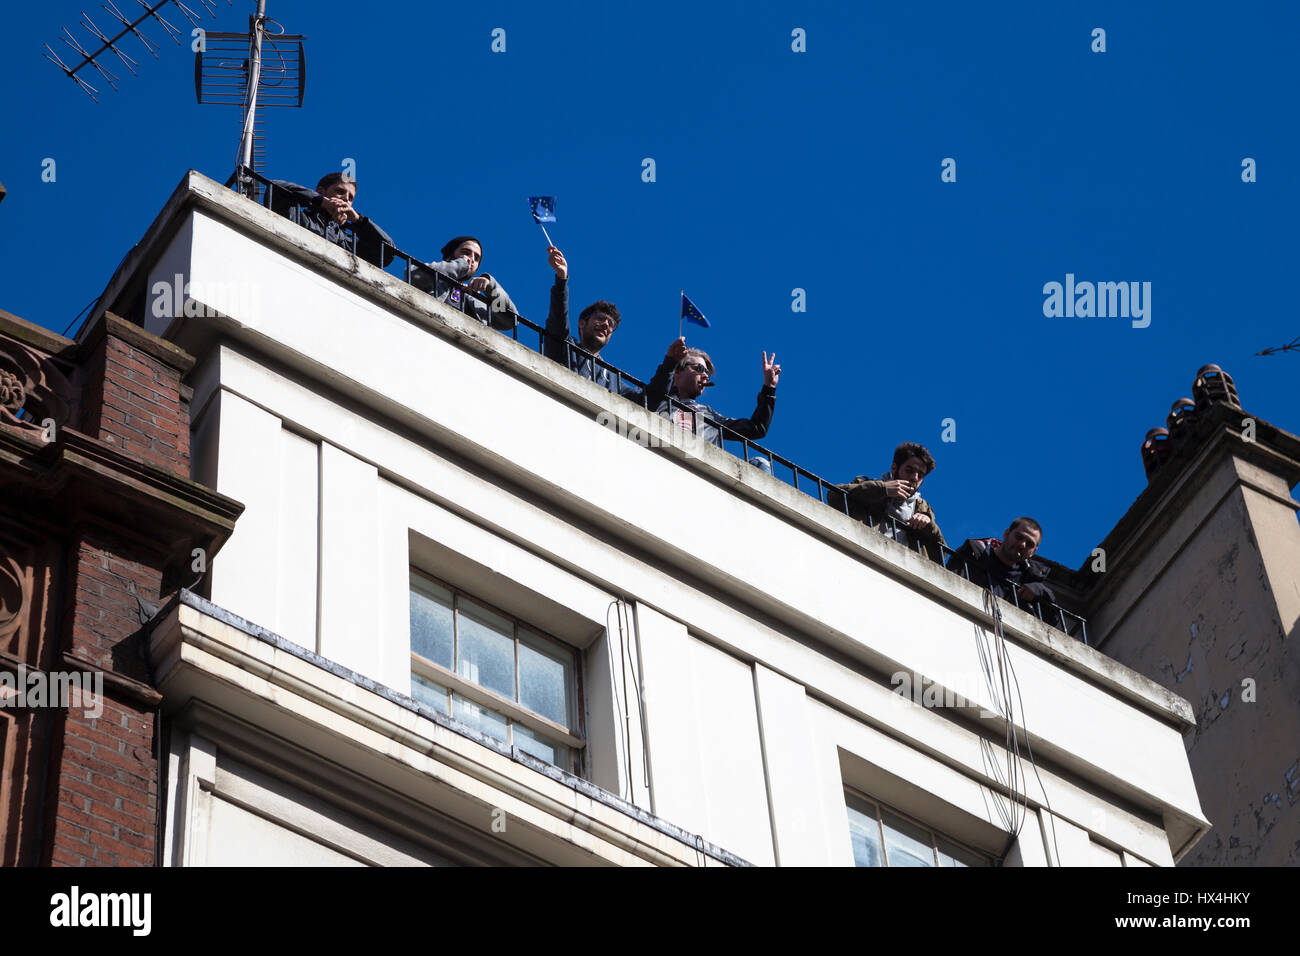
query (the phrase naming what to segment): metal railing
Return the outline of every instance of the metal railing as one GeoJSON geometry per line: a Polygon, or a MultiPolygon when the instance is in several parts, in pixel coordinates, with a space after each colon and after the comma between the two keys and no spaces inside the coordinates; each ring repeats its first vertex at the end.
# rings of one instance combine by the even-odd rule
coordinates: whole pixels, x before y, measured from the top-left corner
{"type": "MultiPolygon", "coordinates": [[[[769,474],[846,515],[850,515],[848,497],[838,486],[698,410],[695,406],[666,394],[659,407],[651,408],[648,385],[568,339],[567,328],[560,342],[543,327],[513,312],[507,312],[509,327],[497,329],[519,343],[521,327],[537,335],[536,351],[545,355],[563,345],[566,366],[573,372],[582,367],[588,380],[607,379],[609,390],[621,395],[625,383],[639,393],[639,403],[650,412],[669,413],[679,410],[690,413],[692,433],[698,434],[701,419],[718,432],[714,444],[751,464],[766,460],[769,474]]],[[[464,284],[429,268],[429,264],[384,241],[378,247],[382,267],[392,275],[391,265],[400,262],[401,278],[483,323],[483,313],[501,315],[485,294],[473,291],[464,284]]],[[[1087,644],[1086,619],[1051,602],[1035,601],[1022,606],[1016,587],[1011,589],[1011,600],[1015,606],[1035,614],[1040,620],[1087,644]]],[[[889,515],[879,521],[868,517],[865,523],[928,558],[927,548],[934,548],[940,556],[938,563],[946,569],[949,561],[955,552],[945,545],[927,544],[889,515]]],[[[238,169],[225,184],[232,187],[242,174],[266,191],[260,202],[271,208],[275,184],[247,167],[238,169]]],[[[338,243],[358,256],[358,236],[349,230],[339,235],[351,241],[338,243]]],[[[969,565],[962,564],[961,576],[971,581],[969,565]]]]}

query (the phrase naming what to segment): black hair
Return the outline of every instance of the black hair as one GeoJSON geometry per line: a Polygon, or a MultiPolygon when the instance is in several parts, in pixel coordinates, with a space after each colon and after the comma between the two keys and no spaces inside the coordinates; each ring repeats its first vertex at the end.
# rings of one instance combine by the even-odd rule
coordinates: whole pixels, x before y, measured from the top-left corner
{"type": "Polygon", "coordinates": [[[598,300],[584,308],[580,314],[579,319],[580,324],[587,320],[589,316],[595,313],[601,313],[607,315],[612,321],[613,328],[616,330],[621,320],[618,308],[611,302],[604,300],[598,300]]]}
{"type": "MultiPolygon", "coordinates": [[[[457,248],[465,241],[474,241],[482,251],[484,245],[477,237],[465,235],[453,238],[444,245],[441,250],[442,259],[445,261],[449,260],[454,254],[457,248]]],[[[480,267],[481,263],[482,256],[480,257],[480,267]]]]}
{"type": "Polygon", "coordinates": [[[356,179],[343,172],[331,172],[322,177],[318,182],[316,186],[316,192],[322,194],[328,189],[339,183],[345,183],[353,185],[354,191],[358,188],[356,179]]]}

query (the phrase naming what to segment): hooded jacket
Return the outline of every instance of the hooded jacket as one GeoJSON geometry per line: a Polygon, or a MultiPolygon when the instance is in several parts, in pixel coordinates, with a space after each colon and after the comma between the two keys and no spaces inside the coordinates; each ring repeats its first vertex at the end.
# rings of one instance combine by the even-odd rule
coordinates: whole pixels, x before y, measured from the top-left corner
{"type": "Polygon", "coordinates": [[[492,275],[486,273],[481,274],[488,282],[488,288],[483,294],[493,306],[488,305],[476,296],[468,293],[462,286],[468,284],[473,275],[469,260],[462,257],[448,261],[444,260],[430,262],[412,269],[411,284],[459,310],[471,315],[482,323],[503,331],[509,331],[517,325],[518,312],[508,294],[492,275]]]}

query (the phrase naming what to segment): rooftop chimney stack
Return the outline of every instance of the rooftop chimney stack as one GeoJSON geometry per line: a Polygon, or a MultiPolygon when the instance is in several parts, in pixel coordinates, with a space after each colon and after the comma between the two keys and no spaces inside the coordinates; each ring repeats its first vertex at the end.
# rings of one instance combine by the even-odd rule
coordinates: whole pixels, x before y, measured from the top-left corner
{"type": "Polygon", "coordinates": [[[1144,470],[1148,481],[1191,436],[1196,419],[1204,415],[1213,403],[1221,403],[1241,410],[1240,400],[1232,377],[1215,364],[1206,364],[1199,369],[1193,384],[1193,398],[1179,398],[1172,405],[1164,428],[1154,428],[1148,431],[1140,448],[1144,470]]]}
{"type": "Polygon", "coordinates": [[[1232,376],[1225,372],[1216,364],[1206,364],[1199,369],[1193,384],[1193,393],[1197,410],[1201,410],[1209,404],[1218,401],[1239,409],[1242,407],[1232,376]]]}
{"type": "Polygon", "coordinates": [[[1152,428],[1147,433],[1141,448],[1141,455],[1146,476],[1149,481],[1157,469],[1163,465],[1168,459],[1172,450],[1169,441],[1169,431],[1165,428],[1152,428]]]}

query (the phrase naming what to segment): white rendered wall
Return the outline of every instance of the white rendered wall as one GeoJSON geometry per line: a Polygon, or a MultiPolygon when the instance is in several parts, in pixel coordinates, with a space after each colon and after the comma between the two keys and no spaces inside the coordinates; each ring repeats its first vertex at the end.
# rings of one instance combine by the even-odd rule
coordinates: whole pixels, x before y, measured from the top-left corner
{"type": "MultiPolygon", "coordinates": [[[[911,780],[918,802],[993,844],[998,835],[981,790],[988,777],[981,735],[966,720],[906,704],[880,676],[903,670],[940,677],[991,710],[981,686],[974,620],[941,592],[972,587],[903,554],[898,560],[924,577],[885,573],[855,548],[895,554],[873,533],[827,514],[843,536],[833,547],[802,524],[668,455],[639,446],[597,423],[580,401],[522,375],[502,374],[482,353],[497,347],[567,383],[569,373],[486,332],[434,333],[390,308],[205,214],[195,214],[155,271],[177,271],[204,282],[257,282],[261,308],[239,319],[241,340],[201,354],[195,408],[212,398],[220,412],[216,488],[248,506],[230,542],[213,563],[212,601],[288,637],[390,687],[409,689],[408,573],[418,544],[435,561],[454,554],[473,592],[576,646],[600,665],[587,667],[594,780],[755,863],[845,863],[847,850],[843,801],[846,767],[865,781],[911,780]],[[611,600],[632,600],[644,684],[650,789],[643,784],[640,714],[612,734],[607,725],[623,719],[621,677],[601,682],[613,652],[604,626],[611,600]],[[690,523],[661,501],[692,501],[690,523]],[[308,533],[314,501],[320,538],[308,533]]],[[[1007,641],[1036,753],[1070,773],[1045,771],[1035,800],[1050,801],[1054,813],[1153,863],[1170,862],[1163,829],[1119,807],[1135,800],[1153,813],[1195,822],[1199,811],[1179,731],[1089,677],[1015,641],[1007,641]]],[[[744,473],[747,485],[773,480],[744,473]]]]}

